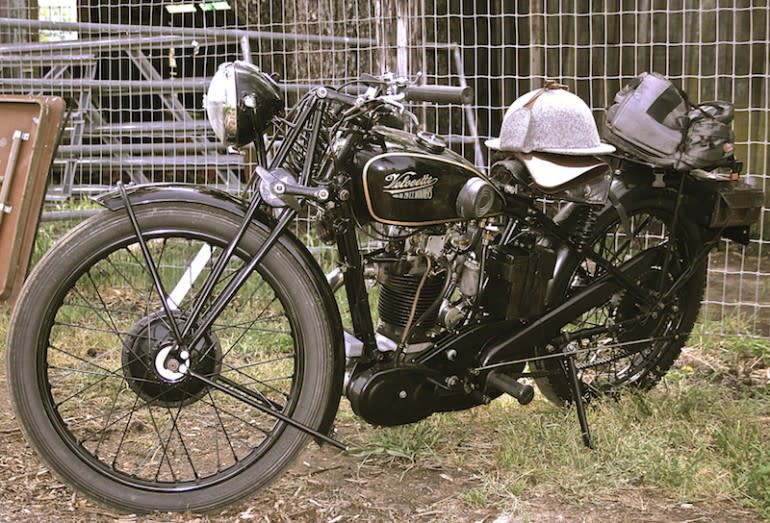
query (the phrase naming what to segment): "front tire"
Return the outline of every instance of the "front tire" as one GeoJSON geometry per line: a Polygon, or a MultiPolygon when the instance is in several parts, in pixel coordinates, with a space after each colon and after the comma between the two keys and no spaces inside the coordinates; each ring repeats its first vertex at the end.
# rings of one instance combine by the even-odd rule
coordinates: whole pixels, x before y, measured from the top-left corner
{"type": "MultiPolygon", "coordinates": [[[[615,330],[583,338],[576,364],[581,391],[585,400],[605,395],[615,395],[626,389],[649,390],[664,376],[678,357],[697,319],[705,287],[707,265],[703,259],[690,279],[660,311],[647,311],[630,294],[621,291],[605,304],[582,315],[563,329],[567,331],[598,327],[616,326],[615,330]]],[[[587,244],[597,253],[617,266],[646,249],[665,244],[669,239],[675,208],[675,194],[652,190],[638,190],[627,193],[622,200],[628,219],[629,231],[625,230],[621,216],[614,207],[607,207],[598,214],[587,244]]],[[[664,275],[662,265],[652,265],[638,283],[649,290],[665,292],[682,273],[696,262],[695,256],[703,244],[700,228],[684,215],[680,213],[671,260],[664,275]]],[[[569,404],[574,400],[569,376],[562,358],[534,360],[534,370],[549,374],[535,379],[538,388],[549,401],[559,405],[569,404]]],[[[575,260],[561,273],[567,277],[556,282],[556,291],[565,299],[601,275],[603,271],[587,260],[575,260]]],[[[545,357],[563,351],[564,347],[536,347],[536,356],[545,357]]]]}
{"type": "MultiPolygon", "coordinates": [[[[189,376],[189,368],[214,381],[235,383],[265,404],[308,426],[320,429],[340,400],[337,365],[341,329],[337,309],[331,310],[307,261],[292,242],[281,238],[197,344],[184,352],[174,345],[170,321],[164,313],[126,212],[106,212],[74,229],[41,261],[31,275],[14,310],[7,345],[8,378],[18,418],[30,443],[59,476],[89,497],[127,512],[172,511],[211,512],[238,500],[270,482],[286,468],[310,438],[306,434],[189,376]]],[[[170,300],[177,324],[181,328],[206,275],[240,224],[239,218],[211,207],[171,203],[136,207],[136,215],[170,300]]],[[[223,275],[220,290],[258,249],[270,231],[259,223],[249,229],[223,275]]]]}

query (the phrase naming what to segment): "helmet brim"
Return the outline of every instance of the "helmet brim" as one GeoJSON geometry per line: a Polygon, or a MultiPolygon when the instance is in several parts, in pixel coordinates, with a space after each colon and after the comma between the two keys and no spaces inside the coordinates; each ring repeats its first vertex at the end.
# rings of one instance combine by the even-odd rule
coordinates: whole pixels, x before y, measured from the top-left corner
{"type": "Polygon", "coordinates": [[[606,169],[608,164],[592,155],[578,155],[546,154],[538,152],[527,154],[520,153],[515,155],[517,159],[523,163],[529,172],[535,185],[546,192],[555,191],[583,175],[598,168],[606,169]]]}
{"type": "Polygon", "coordinates": [[[541,148],[537,150],[540,152],[572,156],[584,156],[597,155],[610,154],[616,151],[616,148],[612,145],[604,143],[600,143],[596,146],[591,148],[552,149],[554,148],[541,148]]]}
{"type": "Polygon", "coordinates": [[[485,141],[485,145],[490,149],[495,150],[501,150],[500,143],[500,138],[493,138],[485,141]]]}

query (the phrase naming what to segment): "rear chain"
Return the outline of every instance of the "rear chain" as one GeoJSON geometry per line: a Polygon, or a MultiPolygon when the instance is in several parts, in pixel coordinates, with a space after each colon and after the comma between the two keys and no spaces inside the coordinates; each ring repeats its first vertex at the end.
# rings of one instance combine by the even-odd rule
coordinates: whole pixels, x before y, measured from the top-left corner
{"type": "MultiPolygon", "coordinates": [[[[643,339],[636,341],[631,340],[623,342],[620,353],[597,360],[575,365],[578,370],[588,369],[605,365],[642,352],[645,348],[644,346],[638,349],[632,350],[624,350],[625,345],[631,345],[647,343],[649,339],[643,339]]],[[[587,347],[581,348],[579,352],[591,353],[589,351],[597,351],[604,348],[609,349],[618,348],[620,344],[613,344],[608,346],[602,347],[596,345],[587,347]]],[[[674,339],[681,334],[677,333],[662,337],[655,338],[651,343],[672,339],[674,339]]],[[[626,322],[637,322],[646,320],[650,313],[647,313],[639,317],[634,318],[631,320],[626,320],[626,322]]]]}

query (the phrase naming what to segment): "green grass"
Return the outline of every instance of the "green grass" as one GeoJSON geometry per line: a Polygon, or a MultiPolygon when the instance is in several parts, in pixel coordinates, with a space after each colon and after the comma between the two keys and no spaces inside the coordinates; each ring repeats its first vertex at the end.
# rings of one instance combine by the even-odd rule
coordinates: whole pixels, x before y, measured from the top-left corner
{"type": "Polygon", "coordinates": [[[770,366],[770,338],[760,338],[751,335],[752,330],[747,320],[735,317],[722,320],[721,330],[723,334],[716,339],[714,335],[708,336],[701,331],[701,335],[694,340],[706,355],[710,355],[731,365],[746,364],[753,365],[770,366]]]}
{"type": "MultiPolygon", "coordinates": [[[[62,236],[77,225],[83,220],[76,219],[72,220],[59,220],[44,222],[40,223],[37,231],[36,240],[32,255],[30,267],[34,266],[40,259],[53,245],[62,236]]],[[[46,212],[73,211],[92,211],[102,208],[86,198],[82,198],[60,203],[46,203],[44,210],[46,212]]]]}
{"type": "Polygon", "coordinates": [[[377,428],[370,431],[367,436],[367,442],[361,446],[354,449],[352,453],[370,458],[380,458],[392,462],[403,461],[413,464],[420,460],[435,457],[434,449],[446,446],[446,437],[435,425],[435,420],[409,425],[395,430],[387,428],[377,428]]]}
{"type": "MultiPolygon", "coordinates": [[[[761,517],[770,518],[770,391],[767,387],[732,387],[687,371],[675,371],[657,389],[646,395],[628,395],[617,401],[607,401],[590,406],[588,416],[596,450],[589,450],[583,446],[574,409],[558,409],[540,398],[525,408],[506,396],[473,411],[437,415],[411,426],[365,431],[359,452],[368,458],[411,466],[437,461],[447,467],[458,467],[477,478],[476,485],[465,492],[462,500],[471,505],[515,508],[517,496],[529,497],[557,492],[569,499],[586,499],[604,495],[618,495],[636,488],[653,488],[680,502],[731,502],[751,508],[761,517]]],[[[754,353],[754,342],[749,340],[745,352],[754,353]]]]}

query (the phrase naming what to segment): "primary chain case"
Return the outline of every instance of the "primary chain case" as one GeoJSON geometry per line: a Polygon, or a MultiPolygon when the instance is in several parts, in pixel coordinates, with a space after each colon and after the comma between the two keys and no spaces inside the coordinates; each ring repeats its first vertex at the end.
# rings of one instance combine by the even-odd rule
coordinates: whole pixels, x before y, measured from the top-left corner
{"type": "Polygon", "coordinates": [[[58,97],[36,96],[12,96],[0,96],[0,196],[0,300],[14,300],[21,288],[28,268],[46,189],[49,170],[55,153],[64,119],[65,107],[64,100],[58,97]]]}

